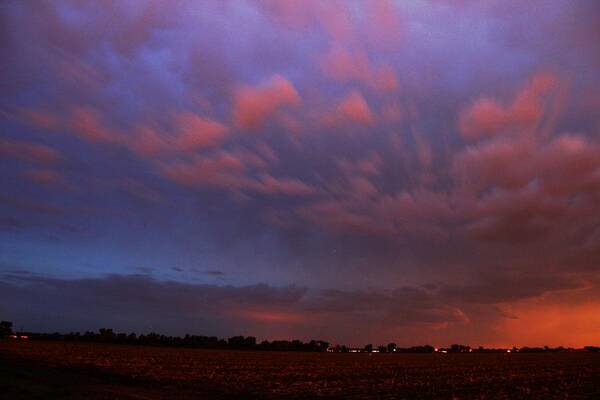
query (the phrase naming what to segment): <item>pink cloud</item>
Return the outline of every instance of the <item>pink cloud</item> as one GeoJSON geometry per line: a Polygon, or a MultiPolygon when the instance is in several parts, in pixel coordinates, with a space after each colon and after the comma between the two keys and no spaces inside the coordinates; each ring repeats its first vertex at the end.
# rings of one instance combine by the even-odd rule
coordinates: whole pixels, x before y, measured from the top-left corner
{"type": "Polygon", "coordinates": [[[378,197],[380,194],[380,192],[370,180],[364,177],[359,176],[355,176],[349,179],[350,190],[353,195],[355,199],[366,199],[378,197]]]}
{"type": "Polygon", "coordinates": [[[24,122],[44,129],[53,130],[59,129],[76,135],[85,140],[92,142],[98,142],[116,144],[127,144],[127,138],[124,133],[110,126],[100,111],[90,106],[66,106],[67,112],[62,114],[54,112],[38,110],[25,110],[21,112],[20,119],[24,122]]]}
{"type": "Polygon", "coordinates": [[[576,191],[585,192],[598,188],[598,174],[600,170],[600,145],[589,141],[581,136],[571,134],[558,136],[545,146],[538,150],[533,156],[538,177],[543,180],[545,190],[552,194],[568,194],[576,191]]]}
{"type": "Polygon", "coordinates": [[[250,152],[236,151],[234,152],[221,152],[211,157],[196,157],[191,163],[181,162],[170,164],[162,164],[162,170],[163,174],[174,181],[183,185],[201,187],[212,187],[237,192],[246,191],[268,195],[308,196],[315,193],[315,189],[298,179],[277,178],[263,172],[256,177],[252,170],[265,170],[266,163],[250,152]]]}
{"type": "MultiPolygon", "coordinates": [[[[92,142],[98,142],[125,147],[137,155],[145,157],[174,154],[178,152],[189,153],[216,146],[227,138],[228,128],[220,122],[186,111],[177,112],[170,114],[170,126],[165,127],[157,124],[152,120],[136,123],[129,129],[117,129],[106,123],[106,117],[98,110],[91,107],[80,106],[71,108],[67,118],[47,113],[35,114],[35,118],[31,119],[35,124],[49,129],[59,127],[66,129],[85,140],[92,142]]],[[[248,163],[257,165],[266,163],[258,155],[248,152],[245,158],[254,158],[248,163]]],[[[274,154],[267,146],[263,145],[260,150],[272,158],[274,154]]],[[[42,146],[37,146],[37,152],[41,153],[42,146]]],[[[40,158],[45,155],[39,154],[40,158]]]]}
{"type": "Polygon", "coordinates": [[[128,144],[129,149],[140,156],[148,157],[153,156],[172,147],[164,137],[156,131],[156,129],[152,127],[144,125],[138,125],[133,130],[133,139],[128,144]]]}
{"type": "Polygon", "coordinates": [[[402,221],[415,220],[445,222],[449,222],[454,220],[456,216],[451,204],[450,198],[445,193],[440,193],[425,189],[418,189],[411,192],[405,191],[396,194],[392,196],[388,195],[382,197],[377,204],[377,212],[383,219],[386,215],[392,218],[402,221]]]}
{"type": "Polygon", "coordinates": [[[124,141],[123,135],[119,132],[111,128],[106,125],[100,112],[90,107],[77,106],[71,109],[70,127],[78,135],[84,139],[95,142],[120,143],[124,141]]]}
{"type": "Polygon", "coordinates": [[[594,187],[595,173],[600,169],[600,159],[597,155],[599,148],[598,144],[592,143],[580,136],[574,135],[561,135],[547,141],[537,141],[532,139],[500,138],[474,146],[470,146],[455,157],[453,165],[453,171],[458,182],[467,185],[462,189],[472,190],[476,192],[491,188],[510,190],[522,188],[534,181],[548,193],[554,195],[580,192],[589,186],[594,187]]]}
{"type": "Polygon", "coordinates": [[[347,121],[354,122],[364,125],[370,125],[373,121],[373,114],[368,104],[360,92],[356,91],[352,91],[344,98],[339,102],[336,109],[336,113],[333,117],[335,122],[339,123],[343,123],[347,121]]]}
{"type": "Polygon", "coordinates": [[[543,73],[534,76],[509,104],[505,106],[493,99],[487,98],[481,98],[460,112],[458,125],[463,138],[471,141],[494,136],[504,133],[520,133],[527,130],[531,134],[536,128],[544,115],[545,110],[544,103],[544,96],[548,95],[557,85],[557,79],[552,75],[543,73]]]}
{"type": "Polygon", "coordinates": [[[533,177],[531,173],[530,156],[536,148],[536,142],[529,140],[509,140],[504,137],[490,142],[482,143],[481,145],[467,148],[455,156],[453,163],[454,174],[459,184],[463,183],[468,185],[471,190],[482,190],[489,187],[514,188],[526,185],[533,177]]]}
{"type": "Polygon", "coordinates": [[[359,211],[353,211],[346,204],[335,201],[324,201],[301,207],[297,210],[297,214],[302,218],[314,224],[324,227],[330,231],[347,234],[351,233],[368,234],[382,236],[393,236],[396,232],[391,222],[374,219],[369,215],[359,211]]]}
{"type": "Polygon", "coordinates": [[[106,122],[107,118],[97,109],[86,106],[71,107],[70,113],[67,118],[45,113],[29,114],[30,120],[37,125],[50,129],[60,127],[69,130],[83,139],[92,142],[100,142],[123,146],[137,154],[146,157],[153,156],[165,152],[190,152],[201,149],[212,147],[223,141],[227,134],[228,128],[220,122],[185,111],[173,113],[171,117],[171,128],[167,129],[156,126],[152,121],[134,124],[129,131],[112,127],[106,122]]]}
{"type": "Polygon", "coordinates": [[[178,134],[174,140],[175,148],[181,151],[190,151],[210,147],[220,142],[225,136],[227,129],[223,124],[209,119],[200,117],[190,112],[182,112],[174,115],[174,120],[178,134]]]}
{"type": "Polygon", "coordinates": [[[496,191],[478,200],[477,205],[469,212],[475,221],[466,227],[466,231],[471,237],[481,240],[520,243],[540,240],[556,232],[557,223],[567,214],[568,203],[565,199],[549,197],[538,187],[534,185],[517,190],[505,191],[496,191]]]}
{"type": "Polygon", "coordinates": [[[364,2],[365,9],[364,12],[367,16],[366,21],[367,26],[364,27],[364,31],[372,44],[378,46],[387,45],[387,46],[395,44],[402,39],[403,31],[400,17],[398,11],[391,0],[379,0],[381,1],[364,2]]]}
{"type": "Polygon", "coordinates": [[[60,152],[52,148],[42,144],[5,139],[0,139],[0,154],[6,156],[37,163],[48,164],[55,164],[63,160],[63,158],[60,152]]]}
{"type": "Polygon", "coordinates": [[[418,161],[422,168],[426,170],[430,169],[432,165],[433,161],[433,151],[430,144],[421,132],[419,132],[413,129],[412,132],[412,136],[415,143],[416,153],[418,161]]]}
{"type": "Polygon", "coordinates": [[[279,162],[279,158],[275,151],[270,146],[265,143],[258,143],[255,147],[255,151],[265,160],[271,163],[277,163],[279,162]]]}
{"type": "Polygon", "coordinates": [[[413,192],[402,192],[392,196],[381,193],[368,179],[356,177],[349,180],[345,188],[331,187],[334,197],[299,207],[295,213],[301,218],[335,233],[349,233],[374,235],[392,238],[406,238],[410,237],[428,240],[446,240],[450,232],[449,228],[444,225],[458,221],[458,216],[454,210],[447,195],[425,190],[417,190],[413,192]]]}
{"type": "MultiPolygon", "coordinates": [[[[351,161],[344,159],[337,160],[337,166],[343,175],[328,183],[327,190],[322,193],[326,198],[298,207],[295,212],[297,217],[336,233],[354,234],[367,234],[395,238],[416,238],[428,240],[446,240],[450,233],[450,225],[460,222],[460,216],[455,209],[452,198],[449,194],[436,192],[423,187],[390,195],[379,189],[383,160],[379,154],[371,153],[367,158],[351,161]]],[[[282,215],[278,215],[277,222],[281,224],[282,215]]]]}
{"type": "Polygon", "coordinates": [[[110,80],[108,75],[96,66],[92,64],[83,61],[81,57],[70,54],[62,53],[60,57],[54,57],[51,61],[51,67],[55,70],[56,76],[66,84],[80,89],[84,88],[91,91],[96,90],[101,90],[110,80]]]}
{"type": "Polygon", "coordinates": [[[62,121],[57,116],[50,112],[39,110],[27,110],[23,112],[22,119],[26,122],[32,125],[40,127],[46,129],[54,129],[60,127],[62,121]]]}
{"type": "Polygon", "coordinates": [[[497,242],[516,244],[528,243],[540,240],[547,237],[551,233],[552,227],[547,221],[537,219],[531,220],[519,220],[515,218],[506,218],[495,216],[489,216],[479,219],[466,227],[465,231],[469,237],[482,241],[497,242]]]}
{"type": "Polygon", "coordinates": [[[356,168],[360,173],[368,175],[376,175],[380,174],[380,171],[384,163],[382,158],[378,153],[372,152],[366,159],[361,160],[356,163],[356,168]]]}
{"type": "Polygon", "coordinates": [[[233,119],[236,127],[249,130],[257,130],[263,128],[269,117],[275,114],[280,108],[288,106],[298,106],[301,102],[300,96],[292,83],[285,78],[279,75],[275,75],[264,85],[256,87],[248,86],[239,87],[235,92],[234,97],[233,119]]]}
{"type": "Polygon", "coordinates": [[[556,78],[549,74],[536,74],[516,96],[510,106],[504,107],[489,99],[483,99],[461,113],[462,134],[470,140],[485,137],[492,138],[468,147],[456,155],[453,162],[453,171],[462,191],[466,189],[475,193],[492,188],[507,190],[518,190],[534,182],[546,192],[553,195],[577,192],[594,179],[589,177],[599,164],[595,152],[598,146],[589,142],[580,136],[570,134],[548,138],[548,127],[541,127],[543,115],[547,115],[550,122],[555,118],[557,103],[548,108],[544,96],[558,85],[556,78]],[[492,136],[507,132],[519,134],[513,135],[492,136]]]}
{"type": "Polygon", "coordinates": [[[301,134],[305,131],[306,122],[300,120],[302,119],[289,115],[280,115],[279,122],[286,133],[292,142],[297,145],[300,145],[301,134]]]}
{"type": "Polygon", "coordinates": [[[315,189],[303,182],[297,179],[279,179],[267,174],[252,182],[248,182],[247,188],[260,193],[274,195],[279,194],[295,196],[307,196],[315,193],[315,189]]]}
{"type": "Polygon", "coordinates": [[[246,166],[251,167],[257,170],[264,170],[268,169],[268,162],[258,154],[247,150],[237,149],[231,151],[231,154],[246,166]]]}
{"type": "Polygon", "coordinates": [[[468,147],[456,156],[453,169],[456,182],[455,193],[461,207],[466,225],[465,231],[470,237],[481,240],[514,243],[535,241],[560,237],[568,233],[574,235],[589,223],[597,223],[594,206],[600,193],[600,159],[597,155],[600,149],[598,144],[578,135],[564,134],[550,138],[536,138],[513,136],[503,136],[468,147]]]}
{"type": "Polygon", "coordinates": [[[242,162],[237,158],[229,153],[222,152],[212,157],[196,157],[191,163],[179,162],[164,165],[162,169],[165,175],[178,183],[189,186],[209,186],[236,189],[240,189],[244,184],[244,180],[243,173],[246,169],[242,162]]]}
{"type": "Polygon", "coordinates": [[[202,117],[190,112],[179,112],[172,115],[172,121],[173,129],[160,131],[159,129],[151,124],[141,125],[136,126],[133,130],[134,134],[125,143],[126,146],[138,155],[149,157],[162,153],[177,152],[191,152],[216,146],[226,138],[228,130],[226,126],[217,121],[202,117]]]}
{"type": "Polygon", "coordinates": [[[359,82],[379,91],[386,92],[398,90],[398,82],[394,72],[388,65],[384,64],[372,65],[364,51],[351,52],[341,47],[334,47],[330,51],[320,62],[322,68],[325,74],[336,80],[343,81],[352,81],[359,82]]]}
{"type": "Polygon", "coordinates": [[[405,113],[399,104],[395,102],[390,102],[392,103],[385,104],[382,109],[381,112],[383,119],[389,122],[396,123],[400,122],[405,118],[405,113]]]}
{"type": "Polygon", "coordinates": [[[337,161],[337,166],[346,176],[351,177],[357,175],[364,175],[371,176],[380,174],[383,164],[383,160],[378,153],[373,152],[364,159],[356,160],[341,159],[337,161]]]}

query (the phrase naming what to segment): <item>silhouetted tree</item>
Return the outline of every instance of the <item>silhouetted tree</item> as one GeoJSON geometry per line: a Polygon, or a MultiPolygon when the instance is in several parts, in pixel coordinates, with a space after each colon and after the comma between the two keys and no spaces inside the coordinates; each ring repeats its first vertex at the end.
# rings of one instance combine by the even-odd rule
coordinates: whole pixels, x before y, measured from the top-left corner
{"type": "Polygon", "coordinates": [[[13,326],[12,322],[8,321],[1,321],[0,324],[0,337],[5,337],[9,336],[13,334],[12,327],[13,326]]]}
{"type": "Polygon", "coordinates": [[[408,349],[409,351],[407,352],[422,353],[433,353],[435,350],[436,349],[432,346],[428,345],[423,345],[425,346],[420,346],[412,347],[408,349]]]}
{"type": "Polygon", "coordinates": [[[103,341],[108,342],[112,342],[116,337],[112,329],[101,328],[99,331],[100,335],[100,340],[103,341]]]}
{"type": "Polygon", "coordinates": [[[244,337],[242,336],[233,336],[235,337],[230,337],[227,341],[228,346],[232,348],[242,348],[244,345],[244,337]]]}
{"type": "Polygon", "coordinates": [[[452,344],[449,350],[447,351],[457,353],[469,352],[470,348],[470,346],[468,346],[457,344],[452,344]]]}
{"type": "Polygon", "coordinates": [[[227,346],[231,348],[242,349],[250,349],[256,347],[256,338],[251,336],[246,337],[242,336],[235,336],[227,339],[227,346]]]}
{"type": "Polygon", "coordinates": [[[345,345],[341,345],[337,344],[339,345],[335,345],[334,349],[333,347],[334,352],[347,353],[349,352],[349,348],[345,345]]]}
{"type": "Polygon", "coordinates": [[[308,343],[307,348],[307,350],[310,351],[324,352],[325,351],[329,348],[329,343],[324,341],[318,340],[312,340],[308,343]]]}
{"type": "MultiPolygon", "coordinates": [[[[115,333],[112,329],[103,328],[96,332],[87,331],[83,334],[76,332],[71,332],[67,334],[56,333],[30,333],[20,332],[19,334],[33,340],[49,340],[66,341],[97,342],[121,344],[218,349],[234,349],[275,351],[324,352],[328,350],[345,353],[351,351],[347,346],[338,344],[331,348],[328,342],[317,340],[312,340],[306,343],[300,340],[277,340],[270,342],[266,340],[257,345],[255,336],[234,336],[226,340],[213,336],[200,336],[187,334],[183,337],[169,336],[153,333],[136,335],[135,333],[115,333]]],[[[481,346],[475,349],[465,345],[453,344],[449,348],[439,349],[444,351],[462,353],[471,352],[499,353],[508,351],[515,352],[568,352],[577,351],[600,352],[600,347],[588,346],[579,350],[561,347],[551,348],[547,346],[530,348],[526,347],[509,349],[503,348],[485,348],[481,346]]],[[[436,350],[429,345],[400,348],[394,343],[390,343],[386,346],[378,346],[379,351],[393,353],[432,353],[436,350]]],[[[0,336],[7,336],[12,334],[12,322],[2,321],[0,325],[0,336]]],[[[367,352],[373,352],[373,344],[368,344],[362,349],[367,352]]]]}

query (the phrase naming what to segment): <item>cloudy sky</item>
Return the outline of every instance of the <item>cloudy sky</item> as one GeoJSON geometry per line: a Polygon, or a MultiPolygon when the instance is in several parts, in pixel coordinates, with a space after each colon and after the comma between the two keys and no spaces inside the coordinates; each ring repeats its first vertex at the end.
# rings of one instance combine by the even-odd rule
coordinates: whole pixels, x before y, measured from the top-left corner
{"type": "Polygon", "coordinates": [[[473,345],[580,345],[600,343],[600,6],[596,0],[510,1],[503,0],[291,1],[31,1],[7,0],[0,3],[0,318],[13,320],[18,329],[48,331],[93,330],[107,325],[121,331],[257,336],[261,339],[316,338],[351,344],[396,342],[400,345],[465,343],[473,345]]]}

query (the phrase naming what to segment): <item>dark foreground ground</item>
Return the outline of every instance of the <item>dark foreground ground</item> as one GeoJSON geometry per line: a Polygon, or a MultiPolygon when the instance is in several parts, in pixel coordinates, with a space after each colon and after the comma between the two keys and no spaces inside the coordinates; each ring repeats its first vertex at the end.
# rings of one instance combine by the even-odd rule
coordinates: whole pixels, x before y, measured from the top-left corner
{"type": "Polygon", "coordinates": [[[0,342],[0,399],[175,399],[276,398],[403,399],[555,399],[600,399],[600,354],[582,353],[505,354],[350,354],[217,351],[53,342],[0,342]]]}

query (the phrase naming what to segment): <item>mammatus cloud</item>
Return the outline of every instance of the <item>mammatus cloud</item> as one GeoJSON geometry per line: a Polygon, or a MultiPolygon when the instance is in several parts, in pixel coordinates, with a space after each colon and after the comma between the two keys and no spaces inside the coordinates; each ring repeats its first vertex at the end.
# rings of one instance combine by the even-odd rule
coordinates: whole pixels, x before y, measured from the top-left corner
{"type": "Polygon", "coordinates": [[[197,157],[190,163],[176,163],[162,166],[164,175],[176,182],[187,186],[198,187],[209,187],[220,188],[224,190],[247,191],[263,194],[280,194],[296,196],[304,196],[313,194],[316,190],[298,179],[276,178],[264,172],[267,162],[256,153],[227,153],[223,152],[210,157],[197,157]]]}
{"type": "Polygon", "coordinates": [[[178,129],[179,134],[175,142],[175,149],[181,151],[191,151],[213,146],[222,140],[227,130],[225,126],[217,122],[204,118],[198,116],[191,113],[180,113],[175,118],[175,123],[178,129]]]}
{"type": "Polygon", "coordinates": [[[120,143],[125,140],[121,133],[106,125],[102,120],[102,115],[96,110],[90,107],[78,106],[72,108],[70,118],[67,122],[74,133],[86,140],[94,142],[120,143]]]}
{"type": "Polygon", "coordinates": [[[40,308],[55,316],[56,328],[90,329],[102,320],[134,330],[198,330],[214,327],[216,333],[319,337],[351,343],[401,338],[411,345],[414,338],[445,344],[451,341],[509,344],[523,343],[564,345],[597,338],[598,321],[590,310],[598,303],[597,283],[600,261],[600,110],[597,35],[599,14],[593,1],[524,2],[492,0],[484,2],[318,1],[178,2],[174,5],[154,0],[142,3],[6,2],[0,9],[4,85],[0,103],[0,271],[19,269],[30,273],[28,280],[5,280],[6,289],[24,302],[16,308],[42,328],[47,326],[40,308]],[[564,336],[560,314],[578,328],[564,336]],[[110,310],[129,304],[122,320],[110,310]],[[128,276],[133,271],[155,274],[154,278],[128,276]],[[26,290],[39,294],[47,303],[26,296],[26,290]],[[530,319],[550,333],[538,331],[524,320],[530,319]],[[576,311],[563,316],[571,304],[576,311]]]}
{"type": "Polygon", "coordinates": [[[360,83],[374,90],[384,92],[391,92],[398,89],[398,82],[392,68],[385,64],[379,65],[372,65],[364,51],[360,51],[355,54],[343,48],[332,48],[329,53],[325,56],[321,62],[322,68],[324,73],[332,78],[343,82],[347,81],[360,83]]]}
{"type": "Polygon", "coordinates": [[[484,97],[478,100],[460,113],[459,120],[459,128],[463,138],[470,141],[502,134],[530,134],[536,130],[546,111],[548,113],[552,112],[552,108],[544,106],[551,99],[545,98],[557,85],[556,77],[546,73],[533,76],[527,86],[522,89],[512,100],[509,104],[503,105],[493,99],[484,97]]]}
{"type": "Polygon", "coordinates": [[[187,153],[213,147],[225,140],[228,129],[225,125],[205,117],[186,111],[179,112],[168,115],[168,124],[161,129],[158,125],[141,121],[132,126],[118,128],[108,123],[109,118],[97,109],[87,106],[75,106],[70,109],[67,115],[55,115],[45,112],[45,118],[31,117],[29,112],[26,122],[35,126],[51,130],[66,130],[88,142],[123,146],[138,155],[148,157],[166,153],[187,153]],[[46,119],[51,119],[52,123],[48,124],[46,119]]]}
{"type": "Polygon", "coordinates": [[[336,110],[340,121],[344,121],[353,122],[365,125],[372,123],[373,116],[368,104],[362,95],[357,91],[352,91],[338,103],[336,110]]]}
{"type": "Polygon", "coordinates": [[[242,129],[251,130],[257,130],[263,128],[267,120],[279,109],[286,106],[298,106],[301,102],[300,97],[294,86],[290,81],[279,75],[274,75],[268,82],[261,86],[256,87],[248,86],[243,86],[237,89],[234,96],[233,117],[235,126],[242,129]]]}
{"type": "Polygon", "coordinates": [[[523,125],[523,119],[510,119],[488,128],[490,132],[504,136],[489,139],[468,147],[454,158],[455,175],[463,190],[479,197],[476,201],[473,216],[477,219],[468,229],[477,238],[506,241],[539,240],[548,235],[561,234],[575,215],[582,216],[590,212],[589,205],[597,195],[597,174],[600,159],[592,154],[599,145],[581,134],[561,133],[548,137],[545,132],[543,116],[554,112],[551,105],[543,108],[544,97],[538,97],[540,88],[546,90],[555,85],[556,80],[544,74],[542,78],[534,77],[526,89],[520,93],[515,104],[528,103],[528,112],[519,115],[530,115],[529,124],[523,125]],[[529,105],[532,98],[538,99],[529,105]],[[574,195],[579,201],[573,202],[574,195]]]}
{"type": "Polygon", "coordinates": [[[337,100],[335,105],[321,114],[318,124],[318,129],[329,130],[336,134],[347,134],[356,131],[366,133],[368,127],[373,127],[376,119],[375,114],[360,91],[356,90],[351,90],[341,98],[337,100]]]}

